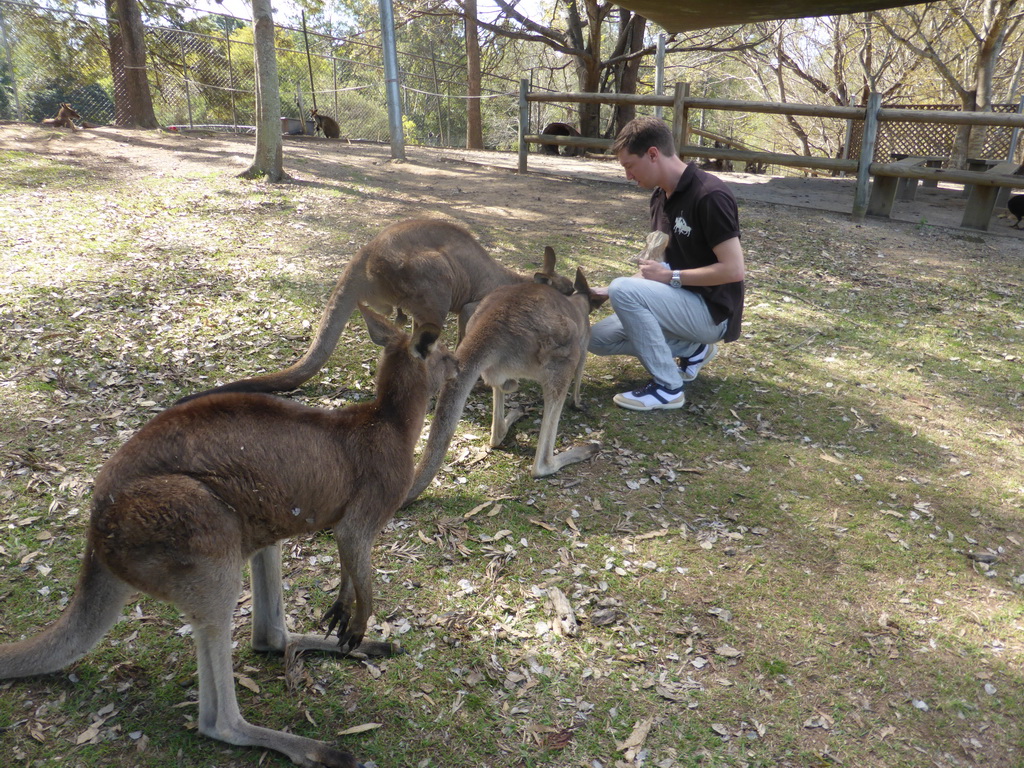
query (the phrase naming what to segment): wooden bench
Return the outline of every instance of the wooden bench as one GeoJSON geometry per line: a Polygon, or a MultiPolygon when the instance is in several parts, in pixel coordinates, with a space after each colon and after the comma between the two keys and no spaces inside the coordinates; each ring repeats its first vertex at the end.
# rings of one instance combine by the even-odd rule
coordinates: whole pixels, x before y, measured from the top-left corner
{"type": "Polygon", "coordinates": [[[927,167],[925,157],[908,157],[893,163],[872,163],[869,171],[873,178],[867,210],[867,215],[890,217],[900,179],[906,178],[924,181],[943,181],[964,184],[968,197],[961,227],[973,229],[987,230],[1001,189],[1024,187],[1024,167],[1013,161],[993,161],[986,163],[988,170],[964,170],[927,167]]]}
{"type": "MultiPolygon", "coordinates": [[[[1011,186],[974,184],[964,188],[969,189],[966,207],[961,227],[968,228],[987,230],[996,204],[1001,194],[1005,191],[1007,199],[1011,186]]],[[[994,176],[1003,175],[1019,175],[1024,167],[1014,161],[1004,161],[992,165],[982,173],[994,176]]],[[[1024,185],[1024,177],[1022,177],[1017,185],[1024,185]]]]}
{"type": "MultiPolygon", "coordinates": [[[[937,187],[937,180],[922,180],[914,178],[901,178],[898,183],[896,198],[903,201],[912,201],[916,198],[916,194],[919,184],[924,187],[937,187]]],[[[892,153],[891,157],[895,161],[900,161],[911,158],[924,159],[924,166],[934,168],[941,168],[945,161],[945,157],[931,156],[917,156],[904,153],[892,153]]]]}
{"type": "MultiPolygon", "coordinates": [[[[919,179],[912,176],[878,173],[873,170],[874,178],[871,187],[867,210],[867,215],[885,217],[891,217],[892,208],[898,195],[901,191],[900,199],[907,200],[913,200],[916,193],[916,187],[919,179]],[[909,192],[909,182],[913,182],[913,191],[909,192]]],[[[891,165],[896,166],[899,171],[905,169],[908,171],[925,166],[928,158],[912,156],[904,156],[891,165]]]]}

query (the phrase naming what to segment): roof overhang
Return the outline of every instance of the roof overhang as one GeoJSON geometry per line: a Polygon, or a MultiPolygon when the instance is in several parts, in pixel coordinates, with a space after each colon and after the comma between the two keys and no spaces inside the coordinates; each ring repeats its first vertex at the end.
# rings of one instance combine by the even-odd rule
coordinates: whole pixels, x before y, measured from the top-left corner
{"type": "Polygon", "coordinates": [[[827,0],[821,3],[810,0],[613,0],[616,4],[635,12],[656,23],[670,33],[770,20],[846,14],[922,3],[897,0],[827,0]]]}

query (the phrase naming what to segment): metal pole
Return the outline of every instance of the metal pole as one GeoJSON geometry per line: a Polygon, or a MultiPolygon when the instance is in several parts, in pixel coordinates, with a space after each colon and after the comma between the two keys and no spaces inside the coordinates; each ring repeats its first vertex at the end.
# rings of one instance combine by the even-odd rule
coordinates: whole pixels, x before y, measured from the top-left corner
{"type": "Polygon", "coordinates": [[[529,81],[521,78],[519,92],[519,119],[518,172],[523,174],[527,173],[528,147],[525,137],[529,129],[529,105],[527,101],[527,95],[529,91],[529,81]]]}
{"type": "MultiPolygon", "coordinates": [[[[307,30],[305,16],[305,11],[303,10],[301,15],[305,49],[307,61],[310,83],[312,101],[314,110],[317,109],[314,81],[309,47],[307,30]]],[[[304,115],[300,114],[300,119],[304,121],[304,115]]]]}
{"type": "MultiPolygon", "coordinates": [[[[664,33],[658,35],[657,44],[656,60],[655,83],[655,91],[656,95],[660,96],[664,94],[664,64],[666,43],[664,33]]],[[[655,116],[660,119],[663,117],[663,107],[659,105],[655,107],[655,116]]]]}
{"type": "Polygon", "coordinates": [[[232,116],[232,123],[236,133],[238,130],[238,124],[235,89],[235,83],[231,53],[231,42],[228,30],[229,24],[227,17],[222,17],[224,20],[224,32],[226,44],[226,54],[229,71],[229,88],[232,116]]]}
{"type": "Polygon", "coordinates": [[[854,221],[862,221],[865,217],[867,211],[870,181],[870,167],[873,160],[879,123],[878,114],[881,104],[881,95],[876,92],[871,92],[865,110],[861,150],[860,154],[852,215],[854,221]]]}
{"type": "Polygon", "coordinates": [[[6,22],[3,15],[2,10],[0,10],[0,32],[2,32],[3,41],[6,53],[7,62],[9,75],[11,79],[17,119],[20,121],[25,120],[20,103],[18,92],[18,84],[11,53],[6,22]]]}
{"type": "Polygon", "coordinates": [[[405,159],[402,112],[398,79],[398,68],[394,24],[394,14],[391,0],[378,0],[382,27],[382,39],[389,121],[389,128],[391,136],[391,154],[393,159],[405,159]]]}
{"type": "Polygon", "coordinates": [[[185,48],[184,45],[184,37],[180,37],[180,45],[183,68],[183,75],[188,113],[189,127],[193,129],[193,114],[190,96],[189,81],[189,75],[185,48]]]}

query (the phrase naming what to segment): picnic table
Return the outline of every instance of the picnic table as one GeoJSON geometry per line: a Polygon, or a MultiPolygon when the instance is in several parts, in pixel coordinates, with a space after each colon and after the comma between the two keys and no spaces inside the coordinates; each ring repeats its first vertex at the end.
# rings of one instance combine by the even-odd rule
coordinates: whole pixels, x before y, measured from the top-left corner
{"type": "Polygon", "coordinates": [[[936,158],[906,155],[889,163],[873,163],[870,170],[873,177],[867,209],[867,215],[889,217],[901,188],[900,183],[902,179],[913,180],[913,190],[908,182],[903,186],[901,199],[913,199],[918,181],[930,181],[936,184],[940,181],[963,184],[967,202],[960,227],[987,231],[997,200],[1006,201],[1012,188],[1024,186],[1024,166],[1014,161],[971,158],[967,170],[936,167],[936,158]]]}

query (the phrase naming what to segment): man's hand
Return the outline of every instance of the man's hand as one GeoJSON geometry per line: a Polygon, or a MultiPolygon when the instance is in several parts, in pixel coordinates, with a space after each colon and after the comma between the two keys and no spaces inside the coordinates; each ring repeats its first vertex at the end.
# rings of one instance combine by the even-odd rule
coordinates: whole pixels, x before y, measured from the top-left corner
{"type": "Polygon", "coordinates": [[[644,259],[639,259],[640,272],[640,276],[646,279],[668,284],[671,280],[671,269],[665,266],[663,262],[644,259]]]}
{"type": "Polygon", "coordinates": [[[590,293],[594,296],[606,298],[609,296],[607,287],[590,287],[590,293]]]}

